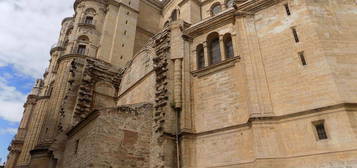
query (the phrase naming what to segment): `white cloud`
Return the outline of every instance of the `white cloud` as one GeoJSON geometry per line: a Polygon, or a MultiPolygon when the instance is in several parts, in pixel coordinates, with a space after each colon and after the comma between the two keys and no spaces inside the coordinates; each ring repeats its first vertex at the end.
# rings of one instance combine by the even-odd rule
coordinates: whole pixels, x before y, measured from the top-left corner
{"type": "Polygon", "coordinates": [[[9,121],[16,122],[20,121],[22,116],[23,110],[23,105],[26,99],[26,95],[16,90],[16,88],[8,85],[5,79],[0,77],[0,117],[4,119],[9,121]]]}
{"type": "Polygon", "coordinates": [[[50,58],[49,52],[51,45],[57,42],[62,19],[73,14],[73,7],[74,0],[0,0],[0,49],[0,67],[9,64],[13,64],[16,69],[22,73],[37,78],[41,76],[50,58]]]}
{"type": "Polygon", "coordinates": [[[0,128],[0,135],[7,134],[15,135],[17,132],[17,128],[0,128]]]}

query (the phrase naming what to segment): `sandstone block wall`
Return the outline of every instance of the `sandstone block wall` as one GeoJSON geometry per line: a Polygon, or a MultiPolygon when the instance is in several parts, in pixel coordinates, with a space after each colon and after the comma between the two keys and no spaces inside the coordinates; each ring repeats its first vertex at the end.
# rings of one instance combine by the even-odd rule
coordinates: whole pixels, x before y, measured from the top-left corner
{"type": "Polygon", "coordinates": [[[138,104],[136,105],[121,106],[116,108],[112,108],[96,112],[95,116],[91,116],[87,119],[88,123],[84,123],[86,120],[79,124],[80,128],[75,128],[69,135],[64,154],[64,159],[63,163],[65,168],[90,167],[110,167],[114,168],[149,167],[150,142],[151,138],[152,118],[152,112],[153,108],[151,104],[138,104]]]}
{"type": "MultiPolygon", "coordinates": [[[[320,41],[316,29],[319,25],[310,13],[312,7],[303,0],[298,0],[294,1],[285,1],[262,11],[258,12],[254,17],[255,28],[251,27],[252,31],[256,31],[261,51],[260,51],[264,66],[274,114],[279,115],[301,111],[338,103],[340,99],[333,74],[329,66],[324,53],[324,49],[320,47],[320,41]],[[303,66],[298,54],[298,52],[304,52],[307,63],[307,65],[303,66]],[[293,26],[297,31],[299,42],[295,42],[292,30],[293,26]],[[291,15],[287,16],[284,6],[287,2],[289,4],[291,15]]],[[[327,32],[330,30],[323,30],[327,32]]]]}
{"type": "MultiPolygon", "coordinates": [[[[352,96],[346,96],[343,91],[349,90],[349,94],[354,94],[354,87],[350,87],[354,80],[352,65],[354,61],[349,55],[355,52],[348,48],[354,44],[355,37],[347,41],[328,37],[338,37],[337,33],[352,37],[355,32],[341,26],[348,26],[354,17],[350,16],[355,7],[350,0],[337,5],[337,1],[313,1],[295,0],[293,1],[283,1],[251,15],[237,17],[232,26],[232,32],[236,31],[237,48],[242,60],[231,67],[215,71],[211,68],[212,73],[202,76],[192,75],[192,117],[195,134],[184,137],[183,144],[183,151],[189,153],[191,157],[185,156],[185,167],[230,167],[234,168],[253,167],[351,167],[355,166],[356,149],[353,145],[356,141],[355,106],[351,109],[343,105],[332,108],[324,108],[344,102],[354,102],[352,96]],[[315,129],[312,123],[324,119],[329,138],[325,141],[317,140],[315,129]],[[304,52],[307,64],[303,66],[299,57],[298,52],[304,52]],[[296,29],[300,42],[295,42],[292,28],[296,29]],[[284,4],[289,4],[291,15],[287,15],[284,4]],[[341,43],[341,50],[336,50],[332,45],[332,40],[336,46],[341,43]],[[255,120],[254,116],[271,116],[261,120],[259,117],[255,120]],[[340,29],[336,30],[336,24],[340,24],[340,29]],[[329,23],[340,19],[345,21],[329,23]],[[326,46],[321,42],[323,38],[326,42],[326,46]],[[322,17],[331,12],[328,18],[322,17]],[[344,101],[344,96],[350,99],[344,101]],[[346,86],[341,89],[340,84],[346,86]],[[347,50],[342,50],[343,45],[347,50]]],[[[195,70],[196,55],[194,50],[198,44],[204,42],[208,33],[215,31],[220,33],[229,28],[228,24],[219,28],[206,28],[199,36],[194,38],[191,48],[191,70],[195,70]]]]}
{"type": "Polygon", "coordinates": [[[246,112],[245,103],[242,92],[244,92],[244,88],[240,87],[242,83],[241,80],[243,80],[240,75],[239,69],[240,70],[238,63],[236,63],[234,67],[231,67],[202,77],[194,78],[193,90],[194,110],[194,126],[197,132],[207,131],[234,125],[239,123],[243,123],[247,120],[248,116],[246,112]]]}
{"type": "Polygon", "coordinates": [[[147,48],[138,53],[134,58],[128,65],[123,75],[122,80],[119,91],[119,99],[117,103],[118,105],[131,104],[146,102],[154,102],[155,94],[155,81],[156,77],[153,71],[153,59],[155,55],[153,52],[152,48],[147,48]]]}
{"type": "Polygon", "coordinates": [[[320,46],[326,58],[326,62],[328,63],[341,97],[341,101],[346,102],[357,102],[357,90],[355,86],[357,85],[357,69],[356,65],[357,61],[356,59],[357,51],[355,46],[357,45],[356,17],[357,9],[356,2],[353,0],[338,1],[340,0],[328,0],[326,1],[320,1],[316,2],[306,1],[306,4],[310,6],[309,9],[311,18],[315,24],[316,34],[319,40],[320,46]]]}
{"type": "Polygon", "coordinates": [[[192,142],[184,148],[189,151],[189,156],[192,156],[185,161],[192,161],[185,166],[188,167],[202,168],[207,167],[230,167],[234,168],[257,167],[296,167],[319,168],[352,167],[356,166],[356,150],[355,145],[357,142],[355,130],[353,128],[350,115],[356,115],[357,111],[353,111],[341,109],[332,109],[324,112],[290,118],[278,119],[271,121],[254,121],[248,125],[242,125],[241,127],[231,128],[218,132],[205,133],[197,135],[194,139],[184,139],[192,142]],[[314,128],[313,121],[324,120],[328,136],[328,140],[318,140],[314,128]]]}
{"type": "Polygon", "coordinates": [[[92,41],[91,48],[95,48],[89,56],[96,56],[97,60],[88,58],[84,55],[67,55],[73,46],[66,47],[66,52],[51,52],[53,59],[50,66],[51,73],[44,79],[45,87],[38,92],[50,100],[41,99],[35,107],[34,116],[29,123],[29,130],[23,146],[13,146],[9,160],[19,165],[37,167],[58,161],[57,166],[67,168],[90,167],[126,168],[133,167],[169,167],[198,168],[216,167],[235,168],[357,168],[357,110],[356,106],[357,62],[355,58],[357,53],[356,4],[354,0],[270,0],[249,1],[236,9],[232,8],[226,9],[224,0],[190,1],[172,0],[163,6],[144,0],[84,1],[75,4],[76,18],[65,20],[60,39],[70,38],[73,44],[80,35],[88,35],[92,41]],[[196,59],[196,46],[202,44],[207,58],[207,38],[210,33],[219,33],[220,47],[223,54],[223,36],[227,33],[231,34],[234,58],[226,59],[217,64],[198,69],[196,59]],[[87,8],[94,8],[98,13],[97,29],[78,28],[78,21],[87,8]],[[44,155],[31,158],[28,153],[39,142],[50,144],[44,155]],[[313,122],[324,121],[328,139],[318,140],[313,122]],[[77,68],[70,62],[78,57],[91,62],[89,68],[84,64],[77,68]],[[211,6],[218,2],[222,5],[222,12],[213,17],[210,13],[211,6]],[[177,9],[178,20],[172,22],[171,13],[177,9]],[[308,65],[303,65],[299,56],[303,52],[308,65]],[[161,33],[154,35],[163,28],[165,22],[171,20],[161,33]],[[64,118],[66,129],[59,129],[63,124],[60,115],[64,118]],[[295,42],[293,30],[296,30],[299,41],[295,42]],[[73,25],[74,33],[66,33],[73,25]],[[113,71],[112,66],[124,68],[113,71]],[[52,86],[52,95],[46,95],[52,86]],[[128,104],[150,102],[146,104],[127,105],[128,104]],[[287,4],[291,14],[286,13],[287,4]],[[68,137],[63,138],[66,131],[68,137]],[[65,146],[64,154],[61,148],[65,146]]]}

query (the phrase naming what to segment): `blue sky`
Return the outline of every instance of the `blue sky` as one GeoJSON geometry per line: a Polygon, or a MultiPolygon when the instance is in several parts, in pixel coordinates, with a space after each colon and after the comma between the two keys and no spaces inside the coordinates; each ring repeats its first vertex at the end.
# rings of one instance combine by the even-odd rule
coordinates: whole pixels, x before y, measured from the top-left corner
{"type": "Polygon", "coordinates": [[[25,103],[27,94],[29,93],[36,79],[41,78],[50,58],[49,52],[51,45],[57,42],[61,22],[63,18],[73,15],[73,4],[74,0],[0,0],[0,91],[0,157],[4,162],[8,153],[7,148],[12,139],[15,134],[23,113],[23,104],[25,103]]]}

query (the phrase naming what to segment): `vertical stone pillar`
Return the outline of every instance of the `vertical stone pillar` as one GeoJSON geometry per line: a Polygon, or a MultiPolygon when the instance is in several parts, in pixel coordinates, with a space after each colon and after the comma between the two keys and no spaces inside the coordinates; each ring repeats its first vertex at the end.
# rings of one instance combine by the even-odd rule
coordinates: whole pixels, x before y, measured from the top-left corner
{"type": "Polygon", "coordinates": [[[36,101],[36,97],[35,99],[31,94],[27,99],[27,101],[24,106],[25,109],[24,110],[23,117],[20,123],[19,129],[20,128],[25,128],[25,130],[28,126],[29,121],[31,114],[32,110],[33,112],[33,107],[36,101]]]}
{"type": "Polygon", "coordinates": [[[237,19],[237,30],[240,34],[244,35],[241,39],[242,43],[244,43],[244,55],[242,56],[245,60],[244,61],[246,66],[248,87],[250,96],[250,105],[249,109],[251,113],[251,116],[255,116],[270,115],[273,113],[272,108],[272,100],[271,102],[269,87],[265,71],[264,62],[260,48],[259,43],[259,38],[256,31],[255,25],[254,16],[246,15],[248,16],[242,16],[237,19]]]}
{"type": "Polygon", "coordinates": [[[193,61],[192,60],[193,65],[193,69],[195,70],[199,70],[198,69],[197,63],[198,65],[197,58],[197,50],[196,49],[192,51],[192,55],[193,61]]]}
{"type": "Polygon", "coordinates": [[[175,59],[174,62],[174,93],[175,107],[177,108],[181,108],[182,106],[182,59],[175,59]]]}
{"type": "Polygon", "coordinates": [[[30,124],[28,128],[27,134],[24,142],[23,149],[19,157],[19,159],[17,163],[17,166],[25,166],[29,165],[30,161],[30,151],[34,148],[37,143],[39,139],[40,132],[42,125],[44,117],[45,109],[45,105],[47,101],[47,99],[40,99],[42,100],[38,100],[37,104],[34,109],[33,114],[30,120],[30,124]]]}
{"type": "Polygon", "coordinates": [[[196,67],[197,65],[196,61],[194,61],[190,58],[198,59],[196,57],[196,52],[190,52],[191,47],[191,43],[190,39],[185,39],[184,46],[184,57],[182,61],[182,108],[180,118],[180,126],[181,132],[192,132],[192,115],[191,106],[192,108],[191,95],[192,89],[191,85],[192,75],[191,77],[192,64],[195,64],[196,67]],[[191,57],[190,54],[195,54],[191,57]]]}
{"type": "Polygon", "coordinates": [[[16,161],[18,157],[19,153],[18,151],[11,150],[9,153],[6,164],[5,163],[5,168],[14,168],[16,164],[16,161]]]}
{"type": "Polygon", "coordinates": [[[204,52],[205,66],[208,66],[209,64],[209,59],[207,46],[207,42],[204,42],[203,44],[204,52]]]}
{"type": "Polygon", "coordinates": [[[184,135],[183,137],[182,135],[181,146],[181,153],[182,159],[181,157],[182,163],[182,167],[185,168],[190,168],[197,167],[196,162],[196,158],[197,158],[196,154],[195,139],[194,137],[188,135],[184,135]]]}
{"type": "Polygon", "coordinates": [[[219,35],[219,39],[220,47],[221,60],[224,61],[226,58],[226,54],[225,56],[226,51],[225,53],[225,48],[224,44],[223,35],[219,35]]]}
{"type": "Polygon", "coordinates": [[[238,47],[239,49],[237,41],[237,34],[236,33],[232,33],[231,36],[233,49],[234,55],[233,56],[235,57],[240,55],[239,52],[238,47]]]}

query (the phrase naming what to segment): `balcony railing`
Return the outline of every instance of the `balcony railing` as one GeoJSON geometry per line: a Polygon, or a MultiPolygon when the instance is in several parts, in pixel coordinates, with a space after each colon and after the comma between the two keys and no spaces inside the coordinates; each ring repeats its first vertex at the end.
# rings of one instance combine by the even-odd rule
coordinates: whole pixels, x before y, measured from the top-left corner
{"type": "Polygon", "coordinates": [[[55,43],[57,44],[53,44],[51,47],[50,53],[52,54],[53,52],[58,51],[63,51],[65,49],[64,44],[60,43],[55,43]]]}
{"type": "Polygon", "coordinates": [[[79,55],[88,56],[89,56],[89,49],[88,48],[84,48],[76,47],[72,49],[71,54],[79,55]]]}
{"type": "Polygon", "coordinates": [[[95,28],[96,22],[95,20],[86,18],[82,18],[79,22],[79,26],[86,26],[90,27],[95,28]]]}

